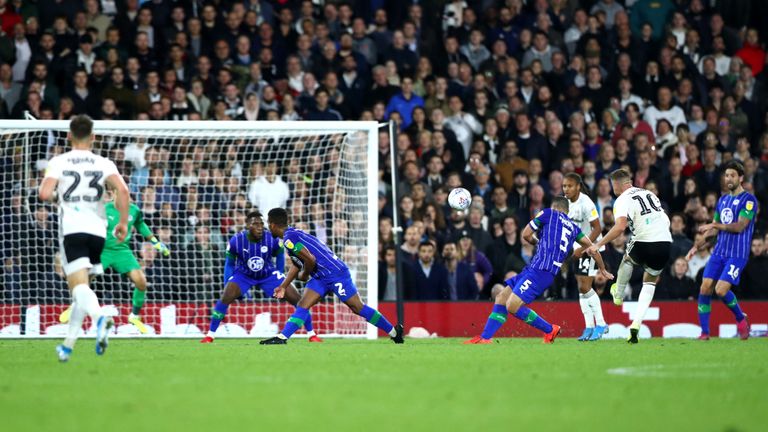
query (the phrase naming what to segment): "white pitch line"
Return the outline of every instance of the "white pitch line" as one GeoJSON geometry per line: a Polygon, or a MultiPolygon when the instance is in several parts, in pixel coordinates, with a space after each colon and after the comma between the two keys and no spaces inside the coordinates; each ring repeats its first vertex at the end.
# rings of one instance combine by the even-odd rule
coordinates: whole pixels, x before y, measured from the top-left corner
{"type": "Polygon", "coordinates": [[[708,364],[706,365],[659,365],[631,366],[612,368],[606,370],[607,374],[615,376],[634,377],[665,378],[713,378],[724,379],[729,377],[722,369],[728,366],[708,364]]]}

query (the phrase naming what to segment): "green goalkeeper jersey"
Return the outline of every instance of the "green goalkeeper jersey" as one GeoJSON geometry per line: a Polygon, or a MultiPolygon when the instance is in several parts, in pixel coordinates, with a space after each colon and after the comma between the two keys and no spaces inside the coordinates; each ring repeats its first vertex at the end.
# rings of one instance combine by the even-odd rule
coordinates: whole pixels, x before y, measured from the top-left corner
{"type": "Polygon", "coordinates": [[[119,211],[115,206],[113,202],[108,202],[105,207],[108,225],[107,228],[107,234],[104,249],[113,249],[130,248],[130,240],[134,226],[140,234],[146,238],[151,237],[152,233],[150,229],[144,221],[141,211],[135,204],[131,203],[129,207],[129,214],[127,230],[127,235],[125,239],[122,243],[118,243],[114,235],[114,230],[120,219],[120,215],[119,211]]]}

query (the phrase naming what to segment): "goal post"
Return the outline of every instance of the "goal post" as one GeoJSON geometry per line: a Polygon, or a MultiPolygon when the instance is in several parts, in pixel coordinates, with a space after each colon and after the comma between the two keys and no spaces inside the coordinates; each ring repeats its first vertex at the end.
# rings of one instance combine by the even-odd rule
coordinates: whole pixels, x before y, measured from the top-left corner
{"type": "MultiPolygon", "coordinates": [[[[378,123],[358,121],[327,122],[235,121],[94,121],[94,151],[114,161],[128,183],[132,198],[155,236],[171,247],[171,256],[163,257],[135,230],[130,245],[147,276],[148,288],[142,316],[153,337],[199,337],[207,331],[211,307],[222,293],[224,253],[229,237],[243,229],[246,211],[258,207],[265,216],[270,208],[286,206],[291,224],[318,236],[347,264],[364,301],[376,308],[378,301],[378,123]]],[[[57,318],[71,301],[57,258],[58,251],[56,206],[39,201],[37,193],[48,159],[70,149],[66,139],[69,120],[0,120],[2,143],[0,174],[0,244],[3,284],[0,294],[0,337],[62,337],[67,329],[57,318]]],[[[259,290],[252,289],[250,298],[233,303],[216,337],[262,337],[276,334],[293,311],[293,306],[263,296],[259,290]]],[[[328,297],[312,309],[314,327],[322,336],[377,338],[377,329],[353,313],[335,297],[328,297]]],[[[116,316],[116,336],[131,337],[140,335],[127,321],[134,284],[112,270],[94,281],[94,288],[108,314],[116,316]]]]}

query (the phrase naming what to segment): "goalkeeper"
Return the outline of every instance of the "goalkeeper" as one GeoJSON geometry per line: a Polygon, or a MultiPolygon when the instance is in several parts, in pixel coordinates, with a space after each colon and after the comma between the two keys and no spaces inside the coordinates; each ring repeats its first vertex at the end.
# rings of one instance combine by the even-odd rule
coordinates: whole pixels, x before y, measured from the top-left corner
{"type": "MultiPolygon", "coordinates": [[[[170,256],[170,251],[168,247],[157,239],[144,221],[141,211],[134,203],[130,203],[127,236],[123,242],[119,242],[114,235],[114,229],[119,221],[119,213],[114,204],[113,199],[113,190],[108,190],[105,208],[108,223],[106,240],[101,256],[101,261],[105,270],[111,268],[118,273],[127,275],[134,285],[134,289],[132,297],[132,309],[127,320],[145,335],[148,331],[140,316],[140,312],[145,302],[147,283],[146,276],[130,247],[130,239],[134,227],[148,241],[152,243],[153,247],[165,257],[170,256]]],[[[62,323],[68,322],[71,311],[71,306],[61,314],[59,318],[62,323]]]]}

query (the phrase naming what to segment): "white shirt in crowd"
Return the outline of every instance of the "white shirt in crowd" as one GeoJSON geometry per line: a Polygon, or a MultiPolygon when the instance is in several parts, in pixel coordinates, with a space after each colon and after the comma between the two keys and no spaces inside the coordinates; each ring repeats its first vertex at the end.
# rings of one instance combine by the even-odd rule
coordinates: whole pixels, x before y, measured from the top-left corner
{"type": "Polygon", "coordinates": [[[657,123],[660,119],[665,119],[670,122],[670,123],[675,131],[678,125],[686,123],[686,119],[684,111],[679,106],[673,106],[666,110],[661,110],[652,104],[646,109],[643,117],[645,121],[649,123],[655,134],[657,123]]]}
{"type": "Polygon", "coordinates": [[[265,215],[272,209],[280,207],[285,208],[290,195],[290,191],[288,185],[282,180],[280,176],[276,175],[273,182],[269,182],[266,176],[260,176],[253,181],[250,185],[248,193],[249,201],[265,215]]]}

